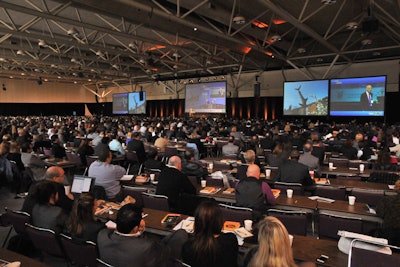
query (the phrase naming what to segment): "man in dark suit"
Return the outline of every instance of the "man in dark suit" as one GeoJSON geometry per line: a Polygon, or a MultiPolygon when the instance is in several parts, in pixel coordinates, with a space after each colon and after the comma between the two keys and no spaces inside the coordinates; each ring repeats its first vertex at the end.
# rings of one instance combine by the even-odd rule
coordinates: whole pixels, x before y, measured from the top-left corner
{"type": "Polygon", "coordinates": [[[140,132],[134,132],[132,135],[133,139],[127,144],[127,150],[132,152],[135,151],[138,158],[140,164],[144,163],[146,159],[146,153],[145,151],[143,142],[140,140],[141,138],[140,132]]]}
{"type": "Polygon", "coordinates": [[[300,183],[305,186],[312,185],[314,184],[314,180],[311,179],[308,168],[307,166],[298,162],[299,157],[299,153],[296,149],[291,152],[289,159],[279,166],[278,173],[276,181],[280,182],[295,183],[300,183]]]}
{"type": "Polygon", "coordinates": [[[176,210],[178,207],[181,193],[196,194],[196,189],[184,173],[182,173],[182,165],[181,160],[179,156],[173,156],[169,159],[168,164],[169,166],[162,170],[158,179],[158,184],[156,190],[156,194],[160,195],[164,195],[168,197],[169,204],[171,210],[176,210]]]}
{"type": "Polygon", "coordinates": [[[365,92],[361,94],[360,99],[361,109],[364,110],[368,110],[372,108],[372,105],[373,95],[371,91],[372,91],[372,85],[368,85],[366,86],[366,90],[365,92]]]}
{"type": "Polygon", "coordinates": [[[183,230],[179,230],[162,242],[157,242],[142,235],[145,229],[145,222],[142,218],[142,209],[134,204],[126,204],[118,211],[116,221],[116,230],[108,229],[101,230],[98,235],[97,243],[101,259],[115,267],[134,266],[162,267],[170,265],[173,258],[179,258],[179,252],[182,248],[182,244],[187,240],[187,233],[183,230]]]}

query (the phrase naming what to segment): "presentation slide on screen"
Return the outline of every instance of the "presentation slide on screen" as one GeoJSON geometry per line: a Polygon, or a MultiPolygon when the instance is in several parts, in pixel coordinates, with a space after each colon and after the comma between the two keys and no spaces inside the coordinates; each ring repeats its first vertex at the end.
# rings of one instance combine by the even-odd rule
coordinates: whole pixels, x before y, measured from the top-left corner
{"type": "Polygon", "coordinates": [[[328,116],[328,104],[329,82],[328,80],[316,80],[312,81],[306,81],[284,82],[284,95],[283,99],[284,103],[284,108],[283,115],[309,116],[328,116]]]}
{"type": "Polygon", "coordinates": [[[211,82],[208,83],[187,84],[185,92],[185,112],[190,113],[226,113],[226,82],[211,82]]]}
{"type": "Polygon", "coordinates": [[[119,94],[113,94],[113,106],[112,104],[113,110],[113,114],[127,114],[128,112],[128,93],[121,93],[119,94]]]}
{"type": "Polygon", "coordinates": [[[384,116],[384,108],[386,85],[386,76],[377,76],[373,77],[369,77],[334,79],[330,80],[330,116],[384,116]]]}
{"type": "Polygon", "coordinates": [[[131,92],[133,93],[129,93],[128,100],[129,106],[128,113],[131,114],[145,114],[146,112],[146,93],[144,92],[131,92]],[[142,98],[141,99],[140,94],[142,94],[142,98]]]}

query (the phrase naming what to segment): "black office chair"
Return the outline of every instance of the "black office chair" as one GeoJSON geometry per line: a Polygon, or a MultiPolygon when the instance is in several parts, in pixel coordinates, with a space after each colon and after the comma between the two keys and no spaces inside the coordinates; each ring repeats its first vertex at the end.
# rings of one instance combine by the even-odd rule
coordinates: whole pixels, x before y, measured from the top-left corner
{"type": "Polygon", "coordinates": [[[143,207],[143,200],[142,193],[144,192],[148,192],[148,189],[143,187],[138,187],[122,186],[121,190],[124,198],[128,195],[132,197],[136,200],[136,204],[139,206],[143,207]]]}
{"type": "Polygon", "coordinates": [[[60,234],[60,239],[62,246],[64,249],[65,253],[69,260],[74,266],[78,266],[97,267],[98,264],[97,259],[98,257],[97,246],[94,242],[88,241],[80,241],[74,240],[71,237],[64,234],[60,234]]]}
{"type": "Polygon", "coordinates": [[[142,193],[144,208],[147,208],[159,210],[166,211],[168,212],[170,209],[168,199],[168,197],[163,195],[158,195],[147,193],[142,193]]]}
{"type": "Polygon", "coordinates": [[[68,261],[63,249],[58,239],[58,235],[53,230],[44,228],[37,227],[30,224],[26,223],[26,231],[35,248],[42,252],[41,260],[47,262],[47,261],[51,262],[55,260],[55,261],[63,263],[67,263],[68,261]]]}
{"type": "Polygon", "coordinates": [[[252,220],[253,218],[252,214],[253,210],[249,208],[233,206],[231,206],[223,204],[219,204],[220,208],[221,208],[222,214],[224,221],[234,221],[239,222],[243,225],[244,224],[244,220],[252,220]]]}
{"type": "MultiPolygon", "coordinates": [[[[21,211],[17,211],[11,210],[6,207],[5,208],[5,212],[2,216],[2,224],[6,225],[10,225],[11,227],[3,243],[3,247],[6,245],[9,239],[11,233],[13,229],[18,234],[25,237],[26,233],[25,224],[30,222],[31,221],[31,217],[28,213],[21,211]]],[[[16,245],[19,247],[20,243],[16,245]]],[[[23,239],[19,239],[20,242],[23,239]]]]}
{"type": "Polygon", "coordinates": [[[301,235],[306,236],[307,234],[308,218],[306,213],[302,211],[280,210],[282,209],[269,209],[268,211],[268,215],[271,216],[278,218],[285,226],[288,232],[293,235],[301,235]]]}
{"type": "Polygon", "coordinates": [[[338,231],[343,230],[363,234],[363,223],[361,218],[353,216],[348,216],[340,215],[323,211],[318,213],[319,229],[318,234],[319,232],[319,238],[331,239],[335,240],[339,240],[338,231]]]}

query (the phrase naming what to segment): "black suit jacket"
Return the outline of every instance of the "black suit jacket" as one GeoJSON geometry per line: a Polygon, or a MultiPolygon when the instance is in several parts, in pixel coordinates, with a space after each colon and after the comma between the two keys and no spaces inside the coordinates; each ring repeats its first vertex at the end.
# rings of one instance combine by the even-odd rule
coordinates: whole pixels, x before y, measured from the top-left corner
{"type": "Polygon", "coordinates": [[[127,145],[127,150],[133,152],[131,151],[135,151],[139,161],[139,163],[141,163],[145,162],[146,158],[146,155],[143,142],[140,140],[132,139],[127,145]]]}
{"type": "Polygon", "coordinates": [[[305,186],[314,184],[314,181],[311,179],[308,168],[306,165],[296,162],[298,161],[292,160],[288,160],[279,166],[278,174],[277,177],[276,181],[282,182],[295,183],[300,183],[305,186]]]}
{"type": "Polygon", "coordinates": [[[173,210],[177,208],[181,193],[196,194],[196,188],[192,184],[185,174],[175,168],[167,167],[162,170],[158,179],[158,184],[156,190],[156,194],[161,195],[166,195],[169,199],[170,208],[173,210]]]}
{"type": "MultiPolygon", "coordinates": [[[[361,94],[360,99],[361,108],[364,110],[372,109],[371,108],[371,106],[369,100],[368,102],[368,97],[366,93],[367,92],[365,92],[361,94]]],[[[373,98],[373,94],[371,93],[370,92],[371,98],[371,99],[373,98]]]]}

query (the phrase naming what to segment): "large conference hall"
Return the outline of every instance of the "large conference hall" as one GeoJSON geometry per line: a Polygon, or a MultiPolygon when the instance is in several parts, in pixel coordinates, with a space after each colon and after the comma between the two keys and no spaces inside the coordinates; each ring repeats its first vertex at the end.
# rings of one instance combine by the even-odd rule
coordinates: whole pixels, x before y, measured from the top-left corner
{"type": "Polygon", "coordinates": [[[0,266],[238,266],[398,266],[400,262],[400,122],[397,105],[400,101],[400,0],[61,0],[0,0],[0,243],[0,266]]]}

